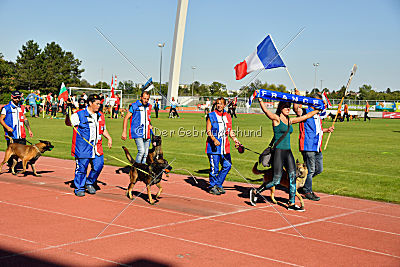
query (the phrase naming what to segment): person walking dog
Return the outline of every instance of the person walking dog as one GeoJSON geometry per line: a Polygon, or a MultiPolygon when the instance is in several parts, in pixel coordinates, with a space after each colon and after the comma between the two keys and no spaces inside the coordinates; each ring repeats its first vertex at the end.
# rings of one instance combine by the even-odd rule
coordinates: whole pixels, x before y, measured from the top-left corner
{"type": "Polygon", "coordinates": [[[89,194],[95,194],[97,190],[93,187],[104,166],[104,160],[102,142],[102,135],[108,139],[108,147],[112,148],[112,139],[106,128],[104,114],[99,112],[100,104],[100,97],[96,94],[88,96],[88,106],[84,109],[80,110],[71,116],[71,123],[74,128],[73,134],[71,154],[75,157],[76,165],[74,183],[76,188],[74,191],[76,196],[81,197],[85,196],[85,188],[89,194]],[[91,170],[88,176],[87,171],[89,163],[91,164],[91,170]]]}

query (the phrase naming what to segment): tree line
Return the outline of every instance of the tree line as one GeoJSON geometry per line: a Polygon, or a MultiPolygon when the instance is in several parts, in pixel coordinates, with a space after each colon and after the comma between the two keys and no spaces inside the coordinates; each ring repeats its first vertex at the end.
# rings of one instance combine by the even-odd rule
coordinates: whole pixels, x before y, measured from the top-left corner
{"type": "MultiPolygon", "coordinates": [[[[0,88],[1,90],[0,101],[8,100],[11,91],[17,89],[23,91],[36,90],[38,89],[45,93],[52,92],[58,93],[62,81],[69,87],[73,86],[77,87],[94,88],[110,88],[109,84],[103,81],[92,84],[82,78],[82,74],[85,70],[81,68],[82,61],[76,58],[72,52],[63,50],[61,46],[54,42],[48,43],[42,50],[34,40],[28,40],[21,48],[15,62],[5,60],[3,55],[0,51],[0,88]]],[[[220,82],[215,81],[210,84],[202,84],[198,81],[195,81],[191,84],[179,87],[178,95],[185,96],[234,96],[238,95],[243,96],[249,96],[256,89],[265,89],[275,91],[285,92],[294,91],[287,89],[285,85],[279,84],[279,85],[264,83],[258,79],[236,91],[228,92],[226,85],[220,82]]],[[[385,92],[374,91],[370,85],[364,85],[360,87],[358,92],[350,92],[349,99],[353,99],[400,100],[400,90],[392,91],[389,87],[385,92]]],[[[117,88],[123,90],[124,94],[140,94],[141,90],[140,84],[129,81],[120,81],[117,88]]],[[[323,89],[329,93],[329,98],[334,99],[341,98],[346,90],[344,85],[340,89],[336,90],[323,89]]],[[[168,87],[168,83],[161,84],[154,82],[155,87],[154,92],[158,93],[161,89],[161,94],[167,95],[168,87]]],[[[309,95],[320,90],[316,88],[306,93],[309,95]]]]}

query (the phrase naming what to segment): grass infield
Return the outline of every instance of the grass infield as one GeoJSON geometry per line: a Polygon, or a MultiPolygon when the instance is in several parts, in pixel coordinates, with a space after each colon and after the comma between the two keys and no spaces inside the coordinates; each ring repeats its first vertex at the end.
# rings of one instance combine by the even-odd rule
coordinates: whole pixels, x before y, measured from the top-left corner
{"type": "MultiPolygon", "coordinates": [[[[373,119],[369,122],[360,121],[337,122],[326,151],[323,151],[324,161],[324,171],[313,180],[313,191],[396,203],[400,203],[400,124],[398,120],[390,119],[373,119]]],[[[203,114],[180,113],[181,119],[168,119],[166,113],[161,113],[158,119],[152,118],[152,125],[158,129],[155,133],[163,135],[163,146],[164,156],[169,162],[173,161],[173,172],[190,175],[181,168],[186,169],[196,176],[208,177],[209,162],[205,152],[205,119],[203,114]]],[[[63,119],[29,118],[34,137],[27,139],[35,144],[39,139],[51,141],[55,147],[52,151],[46,152],[45,156],[67,159],[73,159],[70,153],[71,148],[72,128],[65,126],[63,119]]],[[[250,114],[239,114],[237,119],[233,119],[233,128],[238,131],[237,135],[242,144],[251,149],[260,152],[267,147],[272,137],[272,129],[271,122],[264,115],[250,114]]],[[[105,164],[119,166],[125,165],[111,156],[127,161],[121,147],[123,145],[129,148],[132,155],[136,155],[136,147],[133,140],[122,141],[120,137],[122,132],[122,119],[106,119],[106,125],[113,139],[113,148],[108,150],[106,139],[103,143],[105,154],[105,164]]],[[[231,151],[233,166],[227,178],[229,180],[245,182],[242,176],[254,183],[260,178],[251,173],[252,165],[258,160],[258,155],[248,151],[242,154],[238,153],[231,143],[231,151]]],[[[298,126],[294,124],[294,131],[291,136],[291,146],[295,159],[303,160],[301,154],[298,150],[298,126]]],[[[333,123],[328,119],[323,122],[324,128],[329,126],[333,123]]],[[[6,141],[0,143],[0,149],[4,151],[6,147],[6,141]]],[[[73,178],[72,172],[65,175],[73,178]]],[[[324,134],[324,145],[328,134],[324,134]]]]}

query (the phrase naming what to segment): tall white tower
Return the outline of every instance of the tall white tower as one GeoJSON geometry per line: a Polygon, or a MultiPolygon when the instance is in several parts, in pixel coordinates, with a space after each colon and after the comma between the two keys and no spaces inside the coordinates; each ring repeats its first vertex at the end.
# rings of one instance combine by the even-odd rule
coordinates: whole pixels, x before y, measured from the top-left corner
{"type": "Polygon", "coordinates": [[[173,96],[176,101],[177,100],[178,94],[181,65],[182,54],[184,37],[186,20],[188,5],[188,0],[178,0],[178,4],[177,9],[175,26],[174,39],[172,49],[170,71],[167,98],[169,102],[173,96]]]}

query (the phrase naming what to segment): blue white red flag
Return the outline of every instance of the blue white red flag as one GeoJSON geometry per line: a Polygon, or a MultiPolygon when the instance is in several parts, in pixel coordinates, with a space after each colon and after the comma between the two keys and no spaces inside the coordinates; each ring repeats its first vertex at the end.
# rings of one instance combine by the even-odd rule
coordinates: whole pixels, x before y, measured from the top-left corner
{"type": "Polygon", "coordinates": [[[242,62],[236,65],[234,69],[236,73],[236,80],[239,80],[243,78],[248,74],[256,70],[263,69],[269,69],[281,67],[286,67],[276,48],[270,35],[268,35],[257,47],[257,49],[242,62]]]}
{"type": "Polygon", "coordinates": [[[250,107],[254,99],[257,95],[257,91],[256,89],[250,97],[249,96],[248,107],[250,107]]]}

